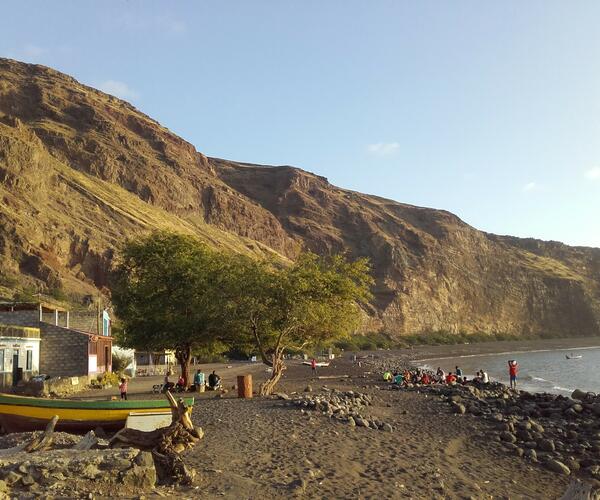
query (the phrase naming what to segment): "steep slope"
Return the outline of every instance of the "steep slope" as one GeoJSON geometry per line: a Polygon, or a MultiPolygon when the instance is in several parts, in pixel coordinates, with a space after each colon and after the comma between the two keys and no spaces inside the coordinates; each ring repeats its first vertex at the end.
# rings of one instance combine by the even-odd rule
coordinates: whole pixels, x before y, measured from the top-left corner
{"type": "Polygon", "coordinates": [[[258,255],[274,254],[280,259],[293,258],[302,247],[321,253],[340,252],[371,257],[377,282],[371,320],[365,327],[397,334],[442,330],[453,331],[583,335],[600,334],[600,250],[491,235],[476,230],[448,212],[417,207],[337,188],[320,177],[292,167],[265,167],[209,158],[127,103],[83,85],[52,69],[0,59],[0,253],[0,293],[6,296],[24,286],[59,295],[69,292],[77,301],[107,285],[107,276],[117,246],[127,237],[159,227],[193,233],[217,247],[258,255]]]}

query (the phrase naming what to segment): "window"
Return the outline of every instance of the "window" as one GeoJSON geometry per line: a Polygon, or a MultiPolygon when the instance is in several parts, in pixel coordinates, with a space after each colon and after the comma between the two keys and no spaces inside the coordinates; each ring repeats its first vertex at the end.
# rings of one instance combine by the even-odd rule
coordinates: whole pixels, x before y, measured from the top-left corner
{"type": "Polygon", "coordinates": [[[27,350],[26,353],[26,371],[31,371],[32,369],[32,365],[33,351],[31,350],[27,350]]]}
{"type": "Polygon", "coordinates": [[[4,349],[0,349],[0,372],[4,372],[5,370],[5,363],[4,361],[5,357],[5,351],[4,349]]]}

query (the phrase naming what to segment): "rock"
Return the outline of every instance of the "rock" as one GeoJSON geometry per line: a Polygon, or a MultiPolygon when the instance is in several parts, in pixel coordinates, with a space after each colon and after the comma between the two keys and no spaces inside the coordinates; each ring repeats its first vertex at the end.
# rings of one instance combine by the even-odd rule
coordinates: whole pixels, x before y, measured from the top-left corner
{"type": "Polygon", "coordinates": [[[580,413],[583,411],[583,406],[581,404],[577,403],[573,405],[571,407],[575,412],[580,413]]]}
{"type": "Polygon", "coordinates": [[[140,466],[145,467],[154,467],[154,461],[151,452],[143,451],[142,451],[136,456],[135,461],[135,463],[140,466]]]}
{"type": "Polygon", "coordinates": [[[138,465],[134,465],[130,469],[121,473],[121,481],[126,485],[138,489],[145,490],[155,488],[157,478],[155,466],[149,467],[143,467],[138,465]]]}
{"type": "Polygon", "coordinates": [[[304,392],[309,393],[313,391],[312,387],[311,385],[307,385],[304,390],[304,392]]]}
{"type": "Polygon", "coordinates": [[[549,452],[555,451],[555,445],[553,440],[549,439],[541,439],[537,441],[538,448],[541,450],[549,452]]]}
{"type": "Polygon", "coordinates": [[[572,457],[568,457],[564,462],[567,467],[572,471],[574,472],[579,470],[580,469],[580,465],[578,461],[572,457]]]}
{"type": "Polygon", "coordinates": [[[3,480],[10,486],[18,482],[22,477],[21,475],[14,471],[10,471],[4,476],[3,480]]]}
{"type": "Polygon", "coordinates": [[[350,415],[347,422],[350,427],[355,427],[356,425],[356,423],[353,417],[351,416],[350,415]]]}
{"type": "Polygon", "coordinates": [[[524,457],[527,458],[532,461],[537,461],[537,454],[535,450],[533,449],[527,449],[525,450],[524,451],[524,457]]]}
{"type": "Polygon", "coordinates": [[[500,439],[505,442],[511,443],[515,443],[517,440],[516,436],[510,432],[506,431],[503,431],[500,435],[500,439]]]}
{"type": "Polygon", "coordinates": [[[464,414],[466,411],[466,409],[464,405],[459,403],[453,402],[452,405],[452,411],[457,414],[464,414]]]}
{"type": "Polygon", "coordinates": [[[596,416],[600,416],[600,403],[596,403],[592,405],[592,411],[596,416]]]}
{"type": "Polygon", "coordinates": [[[581,401],[585,400],[587,396],[587,393],[579,389],[576,389],[572,392],[571,397],[573,399],[579,400],[581,401]]]}
{"type": "Polygon", "coordinates": [[[280,392],[274,394],[278,399],[283,400],[290,400],[290,398],[287,394],[280,392]]]}
{"type": "Polygon", "coordinates": [[[548,469],[558,474],[566,475],[570,475],[571,471],[566,465],[561,462],[557,460],[549,459],[544,462],[544,466],[548,469]]]}
{"type": "Polygon", "coordinates": [[[31,474],[25,474],[21,479],[22,484],[26,486],[30,486],[34,484],[35,482],[35,480],[31,474]]]}
{"type": "Polygon", "coordinates": [[[384,423],[381,429],[382,431],[387,432],[391,432],[393,431],[393,427],[389,424],[388,423],[384,423]]]}

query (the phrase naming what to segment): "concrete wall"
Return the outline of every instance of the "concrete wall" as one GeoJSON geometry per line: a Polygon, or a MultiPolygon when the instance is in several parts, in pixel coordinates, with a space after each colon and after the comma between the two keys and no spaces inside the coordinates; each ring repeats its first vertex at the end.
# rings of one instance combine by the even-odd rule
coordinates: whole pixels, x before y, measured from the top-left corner
{"type": "Polygon", "coordinates": [[[40,373],[53,376],[81,376],[88,375],[88,336],[65,328],[46,323],[40,323],[42,342],[41,340],[40,361],[40,373]]]}
{"type": "Polygon", "coordinates": [[[31,311],[0,311],[0,324],[11,325],[24,326],[39,327],[39,311],[35,310],[31,311]]]}

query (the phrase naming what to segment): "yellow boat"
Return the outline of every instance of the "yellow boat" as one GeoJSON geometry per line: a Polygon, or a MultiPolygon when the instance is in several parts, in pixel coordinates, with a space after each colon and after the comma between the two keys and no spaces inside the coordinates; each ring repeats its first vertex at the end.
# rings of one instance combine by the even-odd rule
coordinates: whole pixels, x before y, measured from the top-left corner
{"type": "MultiPolygon", "coordinates": [[[[130,413],[141,414],[145,413],[170,412],[170,405],[168,400],[151,400],[83,401],[63,399],[50,399],[20,396],[7,394],[0,394],[0,423],[6,432],[16,432],[36,430],[43,430],[54,415],[58,415],[59,419],[56,425],[56,430],[71,432],[85,432],[100,427],[106,430],[117,430],[123,428],[130,413]]],[[[188,407],[194,405],[194,398],[183,398],[188,407]]]]}

